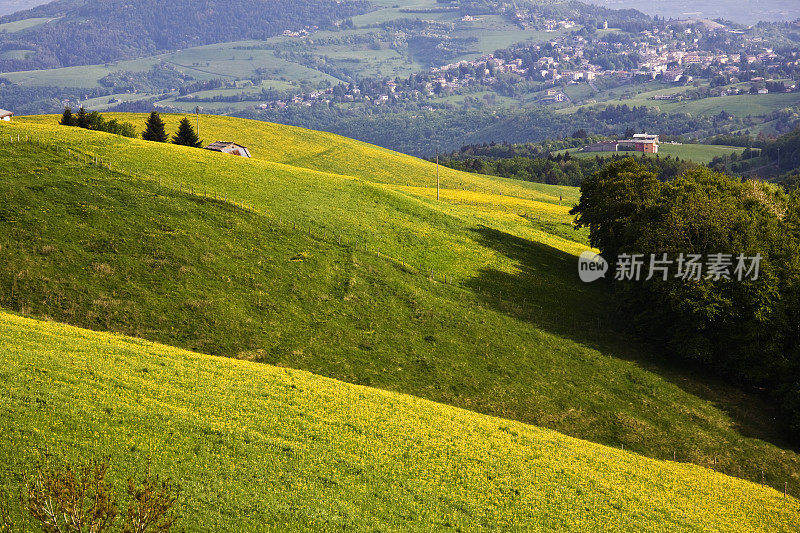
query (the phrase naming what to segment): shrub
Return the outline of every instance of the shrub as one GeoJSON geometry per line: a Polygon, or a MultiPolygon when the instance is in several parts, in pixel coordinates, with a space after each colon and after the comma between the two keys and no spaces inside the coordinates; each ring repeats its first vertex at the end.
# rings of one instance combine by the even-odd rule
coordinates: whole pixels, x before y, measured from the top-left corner
{"type": "MultiPolygon", "coordinates": [[[[49,461],[39,465],[35,473],[26,478],[19,500],[20,514],[23,520],[27,514],[45,533],[102,533],[119,530],[125,533],[164,533],[170,531],[177,517],[175,511],[178,489],[170,480],[160,480],[152,475],[149,467],[142,481],[138,483],[129,478],[127,482],[127,492],[128,502],[124,516],[120,518],[115,491],[107,479],[110,466],[109,459],[99,461],[93,460],[83,466],[65,465],[55,465],[49,461]]],[[[28,530],[24,524],[14,524],[8,506],[0,501],[0,533],[11,533],[28,530]]]]}

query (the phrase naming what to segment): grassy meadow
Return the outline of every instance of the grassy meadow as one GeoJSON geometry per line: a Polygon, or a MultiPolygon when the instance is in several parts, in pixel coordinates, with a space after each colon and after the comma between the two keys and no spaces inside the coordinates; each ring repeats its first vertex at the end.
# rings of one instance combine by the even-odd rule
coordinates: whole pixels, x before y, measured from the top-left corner
{"type": "MultiPolygon", "coordinates": [[[[626,105],[632,107],[643,106],[667,113],[686,113],[703,116],[714,116],[724,112],[740,117],[768,115],[773,112],[800,104],[800,93],[743,94],[705,98],[696,100],[668,101],[651,99],[655,96],[682,94],[693,90],[692,86],[671,84],[658,81],[612,88],[598,92],[593,91],[585,84],[569,86],[564,90],[571,98],[573,103],[564,104],[555,112],[559,114],[572,114],[580,107],[601,107],[626,105]]],[[[735,83],[725,88],[749,91],[751,83],[735,83]]],[[[708,87],[708,82],[701,81],[701,87],[708,87]]]]}
{"type": "MultiPolygon", "coordinates": [[[[550,428],[566,434],[661,459],[672,458],[707,466],[716,459],[721,472],[770,484],[800,494],[800,456],[784,444],[774,430],[771,409],[757,397],[662,362],[653,348],[629,340],[608,317],[612,315],[603,287],[580,284],[576,274],[576,255],[586,248],[586,233],[572,230],[568,211],[578,190],[467,174],[441,168],[441,200],[436,201],[434,164],[329,134],[223,117],[202,117],[200,135],[208,140],[235,140],[252,148],[253,160],[54,125],[57,117],[28,117],[0,126],[0,195],[7,200],[0,208],[0,307],[95,330],[106,330],[192,350],[304,370],[351,383],[409,394],[469,410],[550,428]],[[100,157],[108,167],[89,163],[100,157]]],[[[143,114],[114,117],[142,124],[143,114]]],[[[171,131],[181,116],[166,116],[171,131]]]]}
{"type": "MultiPolygon", "coordinates": [[[[738,152],[740,156],[745,149],[738,147],[697,144],[675,144],[663,143],[659,145],[659,154],[643,154],[640,152],[619,152],[615,155],[640,157],[643,155],[646,157],[667,157],[677,158],[702,164],[708,164],[716,157],[726,157],[738,152]]],[[[564,153],[569,151],[570,155],[579,158],[609,157],[614,153],[604,152],[585,152],[574,150],[563,150],[555,153],[564,153]]]]}
{"type": "Polygon", "coordinates": [[[11,34],[52,22],[58,20],[57,18],[30,18],[1,24],[0,25],[0,33],[7,33],[11,34]]]}
{"type": "Polygon", "coordinates": [[[711,116],[726,112],[739,117],[752,116],[762,116],[778,110],[800,104],[800,93],[771,93],[773,94],[753,95],[747,94],[708,98],[683,102],[658,102],[657,107],[666,112],[682,112],[700,115],[711,116]]]}
{"type": "Polygon", "coordinates": [[[334,530],[413,531],[481,529],[603,531],[795,531],[800,517],[798,501],[777,491],[692,465],[650,459],[516,422],[486,416],[400,394],[351,385],[291,369],[207,356],[143,341],[0,313],[0,393],[5,400],[0,411],[0,490],[13,495],[18,473],[30,470],[45,450],[75,462],[106,455],[112,463],[111,482],[120,485],[149,468],[159,476],[180,480],[179,529],[187,531],[237,531],[334,530]]]}
{"type": "MultiPolygon", "coordinates": [[[[74,131],[56,127],[59,117],[54,115],[20,117],[14,124],[6,124],[0,135],[27,135],[32,138],[44,136],[57,142],[75,142],[75,150],[108,159],[112,167],[146,176],[164,175],[200,187],[199,181],[213,181],[221,169],[239,172],[250,165],[277,170],[306,169],[351,179],[356,178],[374,183],[429,187],[436,187],[436,168],[434,164],[393,151],[333,134],[289,126],[229,117],[205,115],[200,118],[199,136],[207,143],[219,140],[234,141],[249,148],[254,161],[244,163],[225,156],[109,136],[74,131]],[[175,165],[172,159],[179,152],[182,160],[181,165],[175,165]],[[152,157],[143,157],[141,150],[147,151],[152,157]],[[129,146],[136,146],[138,150],[131,152],[129,146]]],[[[563,202],[570,205],[577,201],[579,194],[577,189],[482,176],[440,167],[441,187],[517,197],[553,203],[563,202]]],[[[105,117],[133,123],[142,131],[147,115],[128,113],[106,113],[105,117]]],[[[180,120],[186,116],[195,121],[194,115],[163,114],[168,132],[174,132],[180,120]]],[[[221,177],[220,186],[230,181],[221,177]]]]}

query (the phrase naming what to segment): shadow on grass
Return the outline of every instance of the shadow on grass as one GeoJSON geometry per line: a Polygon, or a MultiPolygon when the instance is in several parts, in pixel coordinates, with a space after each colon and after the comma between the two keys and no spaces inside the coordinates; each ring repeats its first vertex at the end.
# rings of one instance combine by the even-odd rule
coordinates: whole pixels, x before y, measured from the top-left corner
{"type": "Polygon", "coordinates": [[[476,242],[503,254],[517,263],[519,271],[514,274],[487,268],[465,285],[477,293],[484,304],[515,318],[532,324],[542,330],[569,339],[607,355],[634,362],[642,368],[660,376],[688,393],[711,403],[731,417],[735,424],[734,429],[742,436],[766,441],[782,448],[791,449],[782,436],[775,410],[758,394],[741,390],[699,368],[687,367],[685,363],[671,361],[655,347],[644,342],[625,331],[623,319],[614,307],[607,286],[599,281],[592,284],[582,283],[578,276],[576,257],[546,245],[486,227],[473,228],[476,242]]]}

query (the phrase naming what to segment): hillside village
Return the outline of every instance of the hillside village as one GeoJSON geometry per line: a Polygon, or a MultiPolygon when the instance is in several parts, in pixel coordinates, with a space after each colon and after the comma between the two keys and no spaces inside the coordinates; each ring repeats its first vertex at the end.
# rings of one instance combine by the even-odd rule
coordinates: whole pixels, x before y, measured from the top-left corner
{"type": "MultiPolygon", "coordinates": [[[[525,92],[540,93],[541,103],[559,103],[569,100],[562,91],[546,88],[586,83],[598,90],[595,84],[604,81],[616,84],[656,80],[671,84],[689,86],[697,79],[709,79],[717,89],[710,95],[721,96],[745,93],[760,94],[798,91],[796,79],[800,77],[800,56],[796,50],[778,49],[753,29],[730,27],[704,19],[661,23],[633,35],[611,29],[588,31],[583,27],[540,44],[509,48],[475,58],[450,63],[404,78],[365,79],[259,103],[255,106],[261,110],[300,106],[329,105],[355,102],[378,105],[396,102],[422,100],[494,89],[504,92],[507,87],[525,85],[525,92]],[[727,87],[738,83],[750,83],[750,88],[727,87]]],[[[576,28],[573,20],[548,21],[543,24],[551,31],[576,28]]],[[[693,96],[670,93],[654,96],[653,100],[680,100],[693,96]]],[[[188,94],[182,101],[225,101],[225,98],[200,99],[188,94]]],[[[601,29],[609,24],[603,21],[601,29]]]]}
{"type": "MultiPolygon", "coordinates": [[[[360,16],[336,16],[324,24],[275,25],[273,37],[179,50],[138,61],[0,75],[0,94],[5,106],[20,113],[59,112],[65,106],[101,111],[148,112],[154,108],[167,112],[200,111],[284,123],[331,131],[418,155],[427,155],[433,143],[416,132],[425,131],[448,149],[458,148],[455,137],[466,136],[469,142],[544,140],[548,135],[565,136],[582,127],[593,134],[620,137],[622,120],[640,131],[650,130],[699,142],[718,134],[779,135],[791,131],[800,116],[798,94],[800,25],[796,22],[743,25],[722,20],[653,18],[633,10],[616,11],[586,4],[512,4],[493,0],[429,1],[424,5],[386,6],[360,16]],[[497,113],[518,116],[527,126],[498,132],[492,124],[497,113]],[[448,126],[423,129],[401,126],[420,121],[431,125],[431,120],[447,122],[448,126]],[[68,87],[56,87],[64,76],[71,80],[68,87]],[[608,107],[621,108],[621,112],[603,113],[608,107]],[[550,112],[554,115],[543,121],[539,115],[550,112]],[[88,68],[86,77],[77,75],[81,68],[88,68]],[[441,135],[446,128],[459,135],[441,135]]],[[[31,56],[27,63],[8,64],[26,71],[37,58],[31,56]]],[[[30,55],[22,51],[5,56],[30,55]]]]}

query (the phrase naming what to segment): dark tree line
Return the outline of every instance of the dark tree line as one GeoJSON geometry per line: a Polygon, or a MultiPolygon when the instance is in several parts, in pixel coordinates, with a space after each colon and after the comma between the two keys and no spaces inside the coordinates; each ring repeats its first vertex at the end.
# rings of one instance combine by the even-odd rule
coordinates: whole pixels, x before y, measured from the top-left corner
{"type": "Polygon", "coordinates": [[[800,190],[788,194],[776,186],[754,181],[743,182],[700,166],[667,183],[658,180],[654,171],[628,158],[610,165],[583,182],[580,202],[573,210],[578,227],[589,227],[591,242],[611,264],[610,278],[622,263],[616,261],[620,254],[644,254],[648,262],[650,254],[675,260],[682,254],[699,254],[706,259],[711,254],[730,254],[735,266],[739,254],[749,257],[761,256],[758,279],[749,275],[739,282],[731,266],[731,279],[707,277],[704,270],[701,279],[676,279],[677,265],[665,281],[660,273],[646,281],[644,276],[638,281],[608,281],[627,321],[637,333],[664,349],[666,356],[700,365],[714,374],[765,390],[782,407],[788,432],[794,440],[800,442],[800,253],[800,190]]]}
{"type": "Polygon", "coordinates": [[[107,120],[99,113],[95,111],[91,112],[87,112],[82,106],[76,115],[73,113],[71,108],[67,107],[63,112],[59,124],[64,126],[77,127],[97,131],[101,131],[127,137],[136,137],[136,131],[134,125],[126,122],[121,122],[115,119],[107,120]]]}
{"type": "Polygon", "coordinates": [[[455,106],[424,104],[434,109],[425,109],[417,102],[388,106],[376,106],[354,110],[320,105],[261,111],[250,110],[234,113],[235,116],[264,120],[332,132],[414,155],[433,156],[437,142],[443,151],[457,150],[461,145],[482,143],[491,141],[514,143],[536,142],[555,137],[567,137],[580,128],[603,136],[623,136],[628,129],[639,131],[656,131],[663,135],[686,135],[690,138],[701,138],[717,132],[718,128],[739,123],[733,118],[723,123],[714,117],[692,116],[682,113],[666,114],[642,107],[612,106],[604,109],[580,108],[572,115],[560,115],[539,107],[499,110],[488,106],[466,109],[455,106]]]}
{"type": "Polygon", "coordinates": [[[36,86],[28,87],[14,84],[0,76],[0,100],[4,108],[12,110],[19,115],[56,113],[61,111],[64,107],[62,101],[66,99],[76,101],[111,95],[111,91],[106,88],[80,89],[45,86],[38,87],[36,86]]]}
{"type": "MultiPolygon", "coordinates": [[[[473,158],[449,159],[451,158],[439,159],[442,164],[454,169],[527,181],[558,185],[579,186],[588,178],[600,170],[608,163],[631,157],[631,155],[616,153],[611,156],[582,158],[572,157],[568,151],[563,154],[554,155],[550,154],[535,156],[515,156],[495,159],[473,158]]],[[[668,156],[664,158],[646,156],[642,155],[640,164],[647,168],[664,181],[672,179],[687,170],[695,167],[695,164],[668,156]]]]}
{"type": "Polygon", "coordinates": [[[761,171],[761,175],[768,177],[778,176],[785,181],[793,183],[795,175],[800,174],[800,127],[791,132],[775,138],[742,136],[719,136],[712,139],[716,143],[723,144],[728,143],[732,146],[747,146],[741,156],[732,155],[725,158],[717,157],[711,162],[710,166],[715,169],[744,175],[761,171]]]}
{"type": "MultiPolygon", "coordinates": [[[[60,125],[99,131],[130,137],[137,137],[135,125],[125,122],[120,122],[116,119],[106,120],[98,111],[88,112],[82,107],[77,113],[73,113],[70,107],[65,108],[59,121],[60,125]]],[[[142,135],[143,140],[163,143],[170,142],[170,138],[166,131],[166,127],[158,112],[152,111],[147,120],[142,135]]],[[[172,138],[171,142],[174,144],[198,148],[203,146],[189,118],[183,118],[179,124],[179,128],[172,138]]]]}
{"type": "Polygon", "coordinates": [[[777,165],[779,172],[791,172],[800,170],[800,127],[793,132],[779,137],[773,141],[763,143],[762,153],[777,165]]]}

